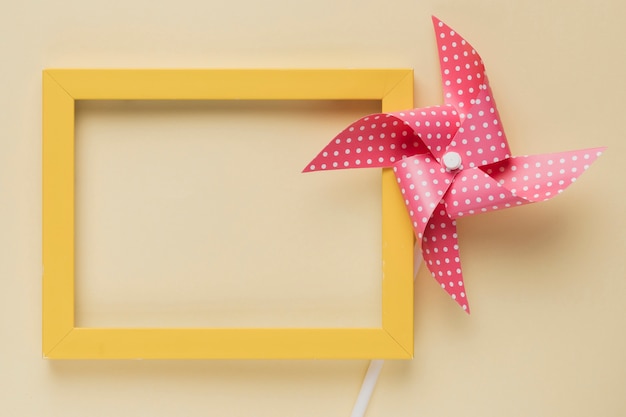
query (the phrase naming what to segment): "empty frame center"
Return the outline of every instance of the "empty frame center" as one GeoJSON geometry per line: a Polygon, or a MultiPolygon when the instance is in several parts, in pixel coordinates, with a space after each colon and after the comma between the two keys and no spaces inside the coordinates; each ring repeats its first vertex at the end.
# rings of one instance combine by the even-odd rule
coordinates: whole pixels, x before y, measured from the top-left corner
{"type": "Polygon", "coordinates": [[[373,327],[381,326],[381,218],[380,173],[376,170],[356,170],[316,175],[301,174],[302,168],[319,147],[351,121],[365,114],[380,111],[380,102],[371,101],[76,101],[76,324],[81,327],[373,327]]]}

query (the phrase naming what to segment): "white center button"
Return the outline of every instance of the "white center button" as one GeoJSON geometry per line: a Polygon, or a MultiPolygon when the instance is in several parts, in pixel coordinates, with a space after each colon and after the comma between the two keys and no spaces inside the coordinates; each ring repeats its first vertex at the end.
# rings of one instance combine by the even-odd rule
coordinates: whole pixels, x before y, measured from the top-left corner
{"type": "Polygon", "coordinates": [[[443,155],[442,160],[445,166],[448,170],[452,171],[456,170],[460,168],[462,164],[462,160],[460,154],[456,152],[452,151],[448,152],[443,155]]]}

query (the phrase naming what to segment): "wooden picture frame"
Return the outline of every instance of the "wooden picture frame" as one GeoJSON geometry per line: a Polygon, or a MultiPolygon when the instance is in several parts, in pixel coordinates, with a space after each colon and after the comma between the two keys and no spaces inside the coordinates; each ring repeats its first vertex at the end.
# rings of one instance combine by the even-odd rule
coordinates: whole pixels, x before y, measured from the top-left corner
{"type": "Polygon", "coordinates": [[[393,172],[383,169],[382,212],[382,328],[88,328],[75,326],[74,273],[74,189],[75,155],[74,151],[75,101],[82,100],[380,100],[384,113],[413,107],[413,72],[405,69],[341,70],[92,70],[50,69],[43,72],[43,356],[52,359],[203,359],[234,358],[276,359],[307,358],[326,359],[411,358],[413,350],[413,233],[393,172]]]}

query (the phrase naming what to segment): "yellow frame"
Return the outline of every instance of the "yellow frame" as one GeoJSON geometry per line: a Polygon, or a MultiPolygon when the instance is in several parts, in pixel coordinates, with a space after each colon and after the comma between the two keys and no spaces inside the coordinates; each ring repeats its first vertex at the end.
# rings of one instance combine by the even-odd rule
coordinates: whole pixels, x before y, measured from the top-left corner
{"type": "Polygon", "coordinates": [[[413,234],[403,201],[392,172],[388,168],[382,171],[382,258],[382,328],[88,328],[75,326],[74,299],[74,124],[75,100],[333,100],[356,99],[381,100],[384,113],[413,107],[413,71],[405,69],[363,70],[78,70],[52,69],[43,71],[43,326],[42,344],[44,357],[54,359],[164,359],[255,358],[259,359],[324,358],[332,359],[411,358],[413,354],[413,234]]]}

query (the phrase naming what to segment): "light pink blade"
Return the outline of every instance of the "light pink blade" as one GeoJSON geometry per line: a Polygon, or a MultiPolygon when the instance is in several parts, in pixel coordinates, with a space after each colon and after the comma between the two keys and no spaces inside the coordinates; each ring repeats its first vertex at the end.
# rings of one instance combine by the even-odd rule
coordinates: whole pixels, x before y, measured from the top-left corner
{"type": "Polygon", "coordinates": [[[447,171],[429,154],[418,154],[404,159],[394,164],[393,169],[407,208],[416,235],[420,240],[433,213],[443,197],[451,183],[454,175],[447,171]]]}
{"type": "Polygon", "coordinates": [[[432,275],[440,285],[451,297],[455,301],[468,313],[470,312],[469,305],[465,291],[459,252],[458,239],[455,220],[449,218],[447,214],[443,203],[440,203],[434,212],[428,224],[421,242],[423,257],[432,275]]]}
{"type": "Polygon", "coordinates": [[[449,215],[453,218],[484,212],[499,210],[518,205],[528,204],[547,200],[561,193],[579,177],[597,158],[605,148],[594,148],[575,151],[517,157],[513,157],[503,162],[486,167],[464,170],[456,176],[453,183],[445,197],[446,209],[449,215]]]}
{"type": "Polygon", "coordinates": [[[500,166],[484,170],[503,187],[510,190],[514,194],[530,202],[545,201],[564,191],[569,186],[578,179],[602,153],[606,148],[602,147],[571,151],[537,155],[513,157],[500,166]]]}
{"type": "Polygon", "coordinates": [[[418,134],[433,156],[439,161],[460,125],[459,115],[453,106],[444,105],[446,106],[435,106],[391,113],[394,116],[402,120],[418,134]]]}
{"type": "Polygon", "coordinates": [[[389,167],[402,158],[408,156],[428,152],[426,147],[414,131],[401,120],[389,114],[374,114],[360,119],[341,132],[307,165],[303,172],[356,168],[389,167]]]}

